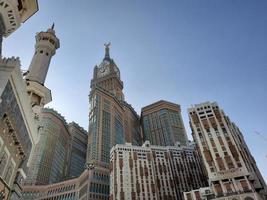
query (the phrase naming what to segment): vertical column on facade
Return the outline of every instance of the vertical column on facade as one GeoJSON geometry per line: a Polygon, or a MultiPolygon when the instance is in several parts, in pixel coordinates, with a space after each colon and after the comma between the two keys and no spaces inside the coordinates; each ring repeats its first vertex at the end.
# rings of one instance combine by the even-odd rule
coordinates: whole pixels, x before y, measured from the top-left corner
{"type": "MultiPolygon", "coordinates": [[[[2,58],[2,41],[3,41],[3,36],[2,33],[0,32],[0,59],[2,58]]],[[[1,29],[1,27],[0,28],[1,29]]],[[[0,25],[1,26],[1,25],[0,25]]]]}

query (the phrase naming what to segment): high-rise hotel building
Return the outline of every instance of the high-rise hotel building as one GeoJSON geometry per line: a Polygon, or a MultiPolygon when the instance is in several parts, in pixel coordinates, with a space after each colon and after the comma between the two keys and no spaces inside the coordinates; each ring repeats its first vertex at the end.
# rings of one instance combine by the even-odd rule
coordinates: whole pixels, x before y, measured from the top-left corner
{"type": "Polygon", "coordinates": [[[207,186],[207,181],[200,158],[193,144],[186,146],[181,146],[177,142],[175,146],[160,146],[152,145],[147,141],[141,146],[134,146],[129,143],[114,146],[111,151],[110,177],[110,199],[113,200],[166,200],[183,200],[183,191],[186,191],[207,186]]]}
{"type": "Polygon", "coordinates": [[[70,152],[69,169],[69,177],[72,178],[77,177],[81,175],[85,168],[87,147],[88,137],[87,131],[85,130],[76,123],[72,122],[68,124],[68,130],[70,134],[71,138],[71,148],[70,152]]]}
{"type": "Polygon", "coordinates": [[[109,51],[109,45],[106,45],[105,52],[105,56],[102,62],[99,66],[95,66],[93,78],[91,82],[91,91],[89,97],[90,104],[89,119],[88,147],[87,158],[87,162],[95,162],[108,167],[109,161],[109,155],[111,147],[116,144],[123,144],[126,140],[127,137],[130,141],[132,136],[141,137],[138,123],[139,117],[131,106],[124,101],[123,87],[123,83],[121,80],[119,68],[118,68],[113,59],[110,58],[109,51]]]}
{"type": "Polygon", "coordinates": [[[54,110],[52,109],[44,108],[40,114],[39,135],[39,141],[35,147],[30,167],[26,181],[26,185],[44,185],[58,182],[66,179],[68,172],[68,165],[70,154],[70,149],[71,137],[68,131],[68,125],[65,120],[64,117],[54,110]]]}
{"type": "MultiPolygon", "coordinates": [[[[110,150],[115,144],[123,144],[127,141],[135,141],[136,144],[140,144],[141,140],[141,134],[139,124],[139,117],[131,106],[124,100],[123,87],[123,83],[121,80],[120,71],[113,59],[110,58],[109,49],[109,44],[105,44],[105,57],[99,66],[95,66],[94,71],[93,78],[91,81],[91,90],[89,96],[90,107],[89,114],[89,121],[87,163],[93,163],[95,166],[94,172],[98,174],[102,177],[109,177],[109,172],[110,150]]],[[[103,179],[105,178],[97,180],[89,180],[88,189],[90,192],[88,199],[92,199],[99,198],[104,199],[108,199],[110,194],[100,188],[104,188],[109,187],[109,179],[103,179]],[[93,185],[97,185],[98,186],[94,189],[93,185]]]]}
{"type": "Polygon", "coordinates": [[[141,113],[141,122],[143,133],[144,141],[147,140],[151,142],[151,144],[156,145],[166,146],[171,145],[175,145],[176,142],[180,142],[181,145],[186,145],[188,141],[187,135],[185,129],[182,118],[180,105],[165,101],[162,100],[142,108],[141,113]]]}
{"type": "Polygon", "coordinates": [[[190,118],[190,123],[194,140],[197,144],[198,149],[203,159],[208,175],[210,188],[203,190],[202,189],[189,192],[184,194],[186,200],[198,199],[202,198],[207,199],[243,199],[247,200],[258,199],[266,199],[266,185],[257,167],[253,157],[249,151],[242,134],[235,124],[231,121],[219,107],[217,103],[210,103],[205,103],[196,105],[188,110],[190,118]]]}

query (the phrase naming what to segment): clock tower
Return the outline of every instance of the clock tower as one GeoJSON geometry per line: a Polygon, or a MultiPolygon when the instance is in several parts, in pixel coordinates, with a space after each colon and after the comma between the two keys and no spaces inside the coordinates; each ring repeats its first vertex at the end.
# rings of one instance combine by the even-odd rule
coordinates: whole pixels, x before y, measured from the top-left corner
{"type": "Polygon", "coordinates": [[[92,90],[96,88],[97,87],[102,89],[108,92],[113,95],[119,100],[124,100],[124,96],[122,91],[123,89],[123,83],[120,78],[120,71],[113,59],[110,58],[109,50],[110,44],[109,42],[108,44],[104,44],[105,48],[105,56],[103,60],[99,66],[96,65],[94,69],[94,74],[93,78],[91,82],[91,88],[92,90]]]}
{"type": "Polygon", "coordinates": [[[86,161],[88,166],[94,166],[94,169],[90,170],[94,175],[92,178],[90,175],[87,191],[91,194],[87,194],[88,199],[101,199],[95,196],[95,187],[104,188],[99,191],[98,196],[102,199],[109,199],[109,177],[110,171],[109,167],[110,163],[110,151],[113,146],[117,144],[123,144],[126,142],[130,142],[137,145],[141,145],[141,133],[139,123],[139,117],[131,105],[124,100],[123,89],[123,83],[121,80],[120,71],[112,58],[110,58],[110,43],[105,44],[105,56],[99,65],[94,67],[94,73],[91,82],[91,89],[89,95],[89,124],[88,133],[87,156],[86,161]],[[104,178],[95,179],[95,175],[104,178]]]}

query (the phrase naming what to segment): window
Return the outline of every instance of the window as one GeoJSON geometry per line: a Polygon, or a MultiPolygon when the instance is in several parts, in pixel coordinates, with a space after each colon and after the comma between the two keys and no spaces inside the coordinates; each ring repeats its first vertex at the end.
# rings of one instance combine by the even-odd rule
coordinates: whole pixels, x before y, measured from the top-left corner
{"type": "Polygon", "coordinates": [[[218,194],[216,195],[221,195],[223,193],[220,183],[216,183],[218,184],[214,184],[214,188],[216,193],[218,194]]]}
{"type": "Polygon", "coordinates": [[[9,165],[7,169],[7,171],[4,179],[9,185],[10,183],[14,169],[15,169],[15,161],[14,163],[13,158],[9,165]]]}
{"type": "Polygon", "coordinates": [[[248,185],[246,180],[241,180],[240,183],[244,191],[248,191],[249,189],[248,185]]]}
{"type": "Polygon", "coordinates": [[[4,151],[0,156],[0,175],[3,176],[4,170],[7,164],[8,159],[8,155],[6,151],[4,151]]]}
{"type": "Polygon", "coordinates": [[[242,165],[239,161],[237,164],[238,167],[242,167],[242,165]]]}

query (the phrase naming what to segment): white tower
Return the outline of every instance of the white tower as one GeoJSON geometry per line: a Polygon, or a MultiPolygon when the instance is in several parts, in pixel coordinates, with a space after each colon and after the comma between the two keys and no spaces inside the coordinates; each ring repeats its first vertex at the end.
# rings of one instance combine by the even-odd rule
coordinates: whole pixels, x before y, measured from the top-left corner
{"type": "Polygon", "coordinates": [[[41,109],[45,104],[49,103],[52,99],[50,90],[44,86],[45,79],[47,74],[52,56],[55,55],[56,49],[60,48],[60,43],[58,38],[56,37],[54,29],[54,23],[51,28],[44,32],[37,33],[36,38],[35,52],[31,63],[29,67],[29,72],[26,77],[28,94],[30,95],[32,107],[34,112],[38,115],[41,109]]]}
{"type": "Polygon", "coordinates": [[[35,81],[43,85],[44,85],[45,80],[48,70],[52,56],[55,55],[56,49],[58,49],[60,45],[59,40],[56,36],[55,34],[54,27],[54,23],[51,28],[50,28],[45,32],[41,32],[36,35],[36,38],[35,53],[29,68],[29,73],[27,76],[27,80],[34,81],[35,81]]]}

